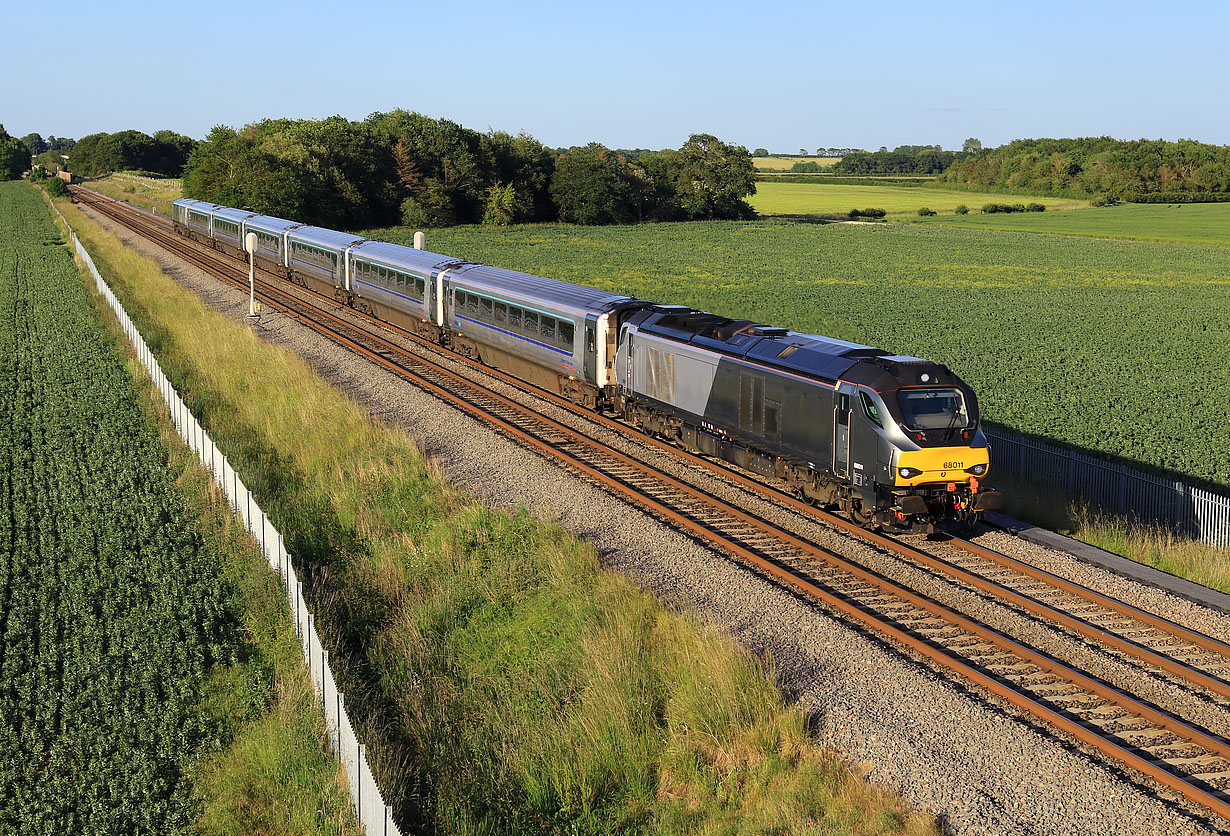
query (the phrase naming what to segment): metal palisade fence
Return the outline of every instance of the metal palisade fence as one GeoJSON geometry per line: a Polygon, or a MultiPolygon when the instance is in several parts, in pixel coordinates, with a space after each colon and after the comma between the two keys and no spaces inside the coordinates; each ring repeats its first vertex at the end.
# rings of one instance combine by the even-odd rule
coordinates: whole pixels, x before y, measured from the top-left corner
{"type": "Polygon", "coordinates": [[[366,748],[357,738],[329,664],[328,651],[323,648],[316,630],[314,617],[308,610],[303,597],[303,589],[284,545],[282,534],[273,526],[225,455],[216,445],[179,396],[117,298],[99,273],[90,255],[70,230],[74,247],[95,280],[98,290],[113,310],[146,369],[168,406],[178,432],[223,489],[233,510],[259,544],[272,570],[277,573],[293,617],[296,630],[325,721],[330,747],[344,766],[347,775],[353,810],[367,836],[401,836],[367,762],[366,748]]]}
{"type": "Polygon", "coordinates": [[[1081,500],[1109,512],[1127,514],[1145,523],[1169,527],[1208,545],[1225,548],[1230,546],[1230,497],[1059,446],[1026,438],[1001,428],[983,428],[992,446],[992,474],[997,472],[1027,482],[1046,486],[1059,495],[1081,500]]]}

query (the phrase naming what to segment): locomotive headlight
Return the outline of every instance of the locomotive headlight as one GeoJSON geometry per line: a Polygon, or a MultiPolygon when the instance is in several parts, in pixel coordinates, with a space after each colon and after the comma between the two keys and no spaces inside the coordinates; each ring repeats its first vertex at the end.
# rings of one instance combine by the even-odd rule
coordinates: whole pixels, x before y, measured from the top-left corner
{"type": "Polygon", "coordinates": [[[922,474],[922,469],[907,467],[903,467],[898,469],[898,472],[901,478],[908,479],[922,474]]]}
{"type": "Polygon", "coordinates": [[[966,469],[966,472],[971,473],[975,475],[980,476],[985,472],[987,468],[987,464],[978,464],[974,466],[966,469]]]}

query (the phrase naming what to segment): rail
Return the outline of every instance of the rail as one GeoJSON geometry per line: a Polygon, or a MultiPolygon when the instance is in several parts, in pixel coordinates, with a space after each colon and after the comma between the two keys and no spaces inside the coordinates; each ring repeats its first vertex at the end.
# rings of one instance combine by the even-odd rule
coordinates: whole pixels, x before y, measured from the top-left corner
{"type": "MultiPolygon", "coordinates": [[[[278,281],[258,280],[258,294],[274,307],[534,449],[774,579],[965,678],[1227,818],[1230,808],[1224,791],[1230,776],[1230,743],[1160,709],[891,580],[630,457],[603,447],[584,434],[449,370],[288,291],[320,297],[278,281]]],[[[1167,620],[1138,613],[1131,616],[1173,637],[1214,655],[1212,675],[1170,657],[1128,635],[1113,636],[1106,630],[1048,605],[1043,609],[999,583],[979,580],[965,568],[930,561],[932,566],[996,596],[1009,599],[1081,633],[1223,695],[1225,646],[1198,635],[1187,635],[1167,620]]],[[[246,274],[212,249],[188,243],[163,228],[142,228],[146,214],[124,219],[111,201],[102,201],[99,210],[222,278],[247,289],[246,274]]],[[[886,538],[876,544],[908,560],[926,560],[920,552],[886,538]]],[[[1097,603],[1127,614],[1103,597],[1097,603]]],[[[1081,589],[1069,584],[1066,592],[1084,595],[1081,589]]],[[[782,496],[783,505],[800,505],[782,496]]]]}

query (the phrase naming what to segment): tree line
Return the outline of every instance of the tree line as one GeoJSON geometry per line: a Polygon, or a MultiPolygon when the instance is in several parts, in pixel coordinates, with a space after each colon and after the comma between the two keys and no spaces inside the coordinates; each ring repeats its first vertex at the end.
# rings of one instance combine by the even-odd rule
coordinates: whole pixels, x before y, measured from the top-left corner
{"type": "Polygon", "coordinates": [[[74,174],[83,177],[93,177],[121,170],[136,170],[173,177],[180,176],[191,152],[197,144],[196,140],[169,130],[158,131],[152,136],[136,130],[127,130],[114,133],[96,133],[81,138],[70,148],[70,168],[74,174]]]}
{"type": "Polygon", "coordinates": [[[237,129],[218,125],[192,152],[183,171],[185,196],[337,228],[352,229],[401,223],[414,226],[435,227],[472,223],[503,224],[559,220],[581,224],[633,223],[642,221],[752,217],[754,212],[744,199],[755,191],[755,172],[746,149],[704,134],[694,135],[678,150],[620,152],[595,143],[566,149],[550,149],[527,134],[512,135],[498,130],[480,133],[445,119],[435,119],[400,109],[385,113],[377,112],[358,122],[337,116],[319,120],[269,119],[237,129]]]}
{"type": "Polygon", "coordinates": [[[919,175],[937,175],[946,170],[959,156],[957,152],[942,150],[939,145],[929,146],[900,146],[892,151],[882,148],[877,152],[853,151],[843,156],[831,169],[834,174],[859,176],[900,174],[919,175]]]}
{"type": "Polygon", "coordinates": [[[1136,202],[1203,200],[1230,200],[1230,147],[1212,145],[1185,139],[1174,142],[1155,140],[1122,141],[1108,137],[1095,138],[1018,140],[998,148],[984,150],[956,161],[938,178],[944,182],[1033,193],[1098,196],[1105,200],[1124,200],[1136,202]]]}

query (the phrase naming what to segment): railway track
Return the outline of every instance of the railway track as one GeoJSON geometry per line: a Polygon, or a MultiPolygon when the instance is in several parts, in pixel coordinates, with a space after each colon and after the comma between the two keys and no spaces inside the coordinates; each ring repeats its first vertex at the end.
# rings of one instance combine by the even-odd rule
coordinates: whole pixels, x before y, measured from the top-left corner
{"type": "MultiPolygon", "coordinates": [[[[822,546],[638,458],[601,445],[584,432],[544,415],[390,339],[422,341],[410,333],[366,317],[374,329],[355,324],[356,311],[340,311],[332,300],[258,270],[257,290],[265,304],[290,316],[596,484],[732,556],[759,573],[961,677],[1223,817],[1230,820],[1230,744],[1224,738],[1113,685],[822,546]]],[[[637,434],[638,443],[672,455],[813,520],[857,538],[902,561],[1056,626],[1216,699],[1230,700],[1230,645],[968,541],[953,539],[941,554],[904,543],[816,509],[731,468],[692,455],[665,442],[637,434]]],[[[169,221],[88,190],[73,188],[77,199],[219,278],[247,289],[247,270],[234,259],[174,234],[169,221]]],[[[566,400],[535,389],[532,394],[622,434],[633,431],[608,417],[578,410],[566,400]]],[[[476,365],[483,373],[524,389],[517,379],[448,352],[448,362],[476,365]]]]}

